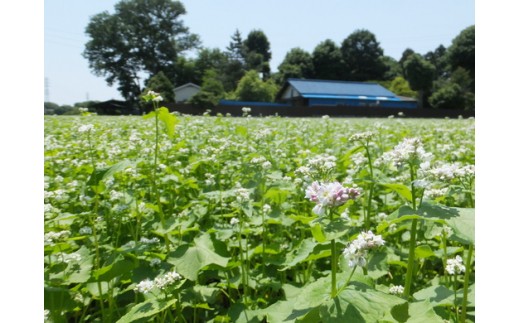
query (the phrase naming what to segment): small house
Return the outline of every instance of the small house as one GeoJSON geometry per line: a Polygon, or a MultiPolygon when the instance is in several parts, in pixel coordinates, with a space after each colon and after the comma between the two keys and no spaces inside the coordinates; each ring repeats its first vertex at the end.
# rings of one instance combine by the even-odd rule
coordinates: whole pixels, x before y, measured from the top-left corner
{"type": "Polygon", "coordinates": [[[200,91],[200,86],[197,85],[192,83],[187,83],[174,89],[175,97],[175,102],[178,103],[184,103],[200,91]]]}
{"type": "Polygon", "coordinates": [[[371,107],[406,108],[417,108],[417,103],[415,100],[403,99],[377,83],[323,80],[297,79],[289,78],[276,96],[276,101],[288,103],[294,106],[338,106],[371,107]]]}

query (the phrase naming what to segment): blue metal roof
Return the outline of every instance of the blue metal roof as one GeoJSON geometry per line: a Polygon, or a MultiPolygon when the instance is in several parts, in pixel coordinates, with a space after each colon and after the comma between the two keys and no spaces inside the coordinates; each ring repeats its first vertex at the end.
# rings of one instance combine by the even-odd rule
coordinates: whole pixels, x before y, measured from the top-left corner
{"type": "Polygon", "coordinates": [[[354,96],[359,100],[359,96],[374,97],[381,97],[394,98],[399,100],[396,95],[382,86],[376,83],[353,82],[341,81],[316,80],[294,79],[288,79],[287,82],[305,98],[332,96],[336,97],[339,96],[354,96]]]}

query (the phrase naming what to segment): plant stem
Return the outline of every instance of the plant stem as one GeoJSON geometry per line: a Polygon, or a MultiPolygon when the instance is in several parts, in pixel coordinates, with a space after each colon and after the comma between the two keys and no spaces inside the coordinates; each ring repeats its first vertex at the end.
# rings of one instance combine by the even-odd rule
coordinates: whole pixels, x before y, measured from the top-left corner
{"type": "MultiPolygon", "coordinates": [[[[406,271],[405,285],[404,296],[408,299],[412,291],[411,287],[414,269],[415,261],[416,234],[417,230],[417,219],[413,219],[410,234],[410,242],[408,256],[407,273],[406,271]]],[[[414,167],[410,163],[411,186],[412,200],[412,206],[414,211],[416,211],[416,200],[414,183],[415,177],[414,167]]]]}
{"type": "MultiPolygon", "coordinates": [[[[336,296],[337,292],[336,276],[337,270],[337,263],[336,244],[335,239],[332,239],[331,242],[331,297],[333,298],[336,296]]],[[[333,213],[334,212],[330,211],[330,217],[331,223],[333,220],[333,213]]]]}
{"type": "Polygon", "coordinates": [[[473,246],[471,243],[469,246],[467,259],[466,260],[465,268],[464,283],[463,291],[462,312],[461,322],[466,322],[467,305],[468,291],[469,280],[470,272],[473,250],[473,246]]]}
{"type": "Polygon", "coordinates": [[[405,284],[404,297],[408,298],[411,292],[411,287],[413,275],[415,260],[415,252],[417,221],[417,219],[413,219],[412,224],[410,238],[410,243],[408,255],[408,260],[405,284]]]}
{"type": "Polygon", "coordinates": [[[338,290],[337,294],[341,293],[348,285],[356,269],[357,269],[357,265],[355,265],[352,270],[345,284],[338,290]]]}
{"type": "Polygon", "coordinates": [[[371,157],[368,145],[368,140],[367,142],[364,146],[367,156],[369,166],[370,176],[371,184],[370,182],[369,194],[367,202],[366,210],[365,223],[365,229],[368,230],[370,229],[371,202],[374,188],[374,182],[373,169],[371,157]]]}
{"type": "Polygon", "coordinates": [[[335,239],[332,239],[331,244],[331,286],[331,297],[333,298],[335,297],[337,292],[336,279],[337,264],[336,253],[336,248],[335,239]]]}

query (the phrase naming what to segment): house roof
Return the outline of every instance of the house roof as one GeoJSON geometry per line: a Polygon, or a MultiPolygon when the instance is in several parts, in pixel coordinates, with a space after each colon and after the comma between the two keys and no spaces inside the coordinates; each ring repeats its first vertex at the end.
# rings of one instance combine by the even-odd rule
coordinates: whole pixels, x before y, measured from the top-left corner
{"type": "Polygon", "coordinates": [[[183,89],[189,87],[194,87],[198,89],[200,89],[200,86],[199,86],[195,84],[190,82],[175,88],[174,91],[182,90],[183,89]]]}
{"type": "Polygon", "coordinates": [[[382,86],[376,83],[340,81],[320,80],[297,79],[291,79],[293,78],[287,80],[286,84],[282,88],[279,94],[280,97],[289,86],[292,86],[303,98],[323,98],[354,97],[359,98],[359,96],[364,97],[376,98],[380,99],[387,98],[398,99],[396,95],[382,86]]]}

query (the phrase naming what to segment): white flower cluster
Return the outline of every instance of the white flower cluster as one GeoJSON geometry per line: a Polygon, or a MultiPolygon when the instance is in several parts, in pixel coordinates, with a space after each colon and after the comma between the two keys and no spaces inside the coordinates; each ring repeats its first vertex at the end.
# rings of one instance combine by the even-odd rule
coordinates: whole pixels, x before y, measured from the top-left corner
{"type": "Polygon", "coordinates": [[[248,189],[241,187],[239,187],[235,189],[236,199],[237,202],[241,204],[246,203],[250,200],[250,192],[248,189]]]}
{"type": "Polygon", "coordinates": [[[343,255],[349,262],[349,266],[353,267],[357,265],[362,267],[366,266],[366,258],[369,250],[384,245],[385,241],[382,239],[381,235],[375,235],[370,231],[366,232],[361,232],[356,239],[349,244],[343,251],[343,255]]]}
{"type": "Polygon", "coordinates": [[[71,233],[71,232],[67,230],[62,230],[64,231],[56,232],[49,232],[44,235],[44,239],[45,243],[53,243],[58,241],[63,240],[69,237],[71,233]]]}
{"type": "Polygon", "coordinates": [[[151,91],[148,91],[146,96],[147,96],[146,100],[150,100],[156,102],[158,102],[163,101],[163,97],[158,93],[150,90],[151,91]]]}
{"type": "Polygon", "coordinates": [[[393,150],[384,153],[381,157],[381,161],[386,162],[392,162],[395,166],[399,167],[403,165],[408,162],[416,160],[421,162],[427,162],[431,160],[433,156],[432,154],[425,151],[419,138],[405,138],[404,140],[393,148],[393,150]]]}
{"type": "Polygon", "coordinates": [[[448,274],[453,275],[457,274],[464,273],[466,268],[463,264],[463,262],[462,258],[458,255],[454,258],[450,259],[447,260],[446,270],[448,274]]]}
{"type": "Polygon", "coordinates": [[[93,129],[93,125],[91,124],[85,124],[87,125],[82,125],[78,128],[78,132],[82,133],[90,131],[93,129]]]}
{"type": "Polygon", "coordinates": [[[160,242],[160,241],[157,237],[153,237],[150,239],[149,239],[145,237],[141,237],[140,242],[144,244],[156,244],[160,242]]]}
{"type": "Polygon", "coordinates": [[[466,165],[461,167],[459,164],[455,163],[453,164],[442,164],[434,168],[430,169],[428,173],[435,178],[442,181],[449,181],[455,178],[460,177],[475,177],[475,170],[474,165],[466,165]]]}
{"type": "Polygon", "coordinates": [[[133,289],[144,294],[148,293],[156,287],[159,289],[163,290],[174,283],[176,281],[182,279],[182,276],[174,271],[173,272],[169,272],[161,276],[156,277],[153,281],[149,279],[146,279],[137,284],[133,289]]]}
{"type": "Polygon", "coordinates": [[[357,133],[351,136],[349,140],[352,141],[362,141],[364,142],[369,140],[376,134],[374,133],[369,131],[367,132],[357,133]]]}
{"type": "Polygon", "coordinates": [[[350,188],[344,187],[338,182],[322,183],[315,181],[307,188],[305,197],[311,201],[317,203],[313,210],[314,213],[318,215],[324,215],[326,209],[342,205],[349,200],[354,199],[359,195],[359,191],[354,188],[350,188]]]}
{"type": "Polygon", "coordinates": [[[239,219],[238,219],[234,217],[230,220],[230,224],[233,226],[239,223],[240,222],[239,219]]]}
{"type": "Polygon", "coordinates": [[[336,166],[336,162],[337,158],[333,156],[325,154],[321,155],[319,155],[312,158],[308,161],[310,168],[314,169],[320,172],[327,172],[335,168],[336,166]]]}
{"type": "Polygon", "coordinates": [[[261,156],[262,157],[254,157],[251,161],[252,164],[261,165],[261,167],[265,170],[266,170],[270,169],[272,165],[265,157],[261,156]]]}
{"type": "Polygon", "coordinates": [[[389,289],[389,293],[392,294],[396,295],[400,295],[404,293],[404,287],[400,285],[395,285],[397,286],[391,286],[389,289]]]}

